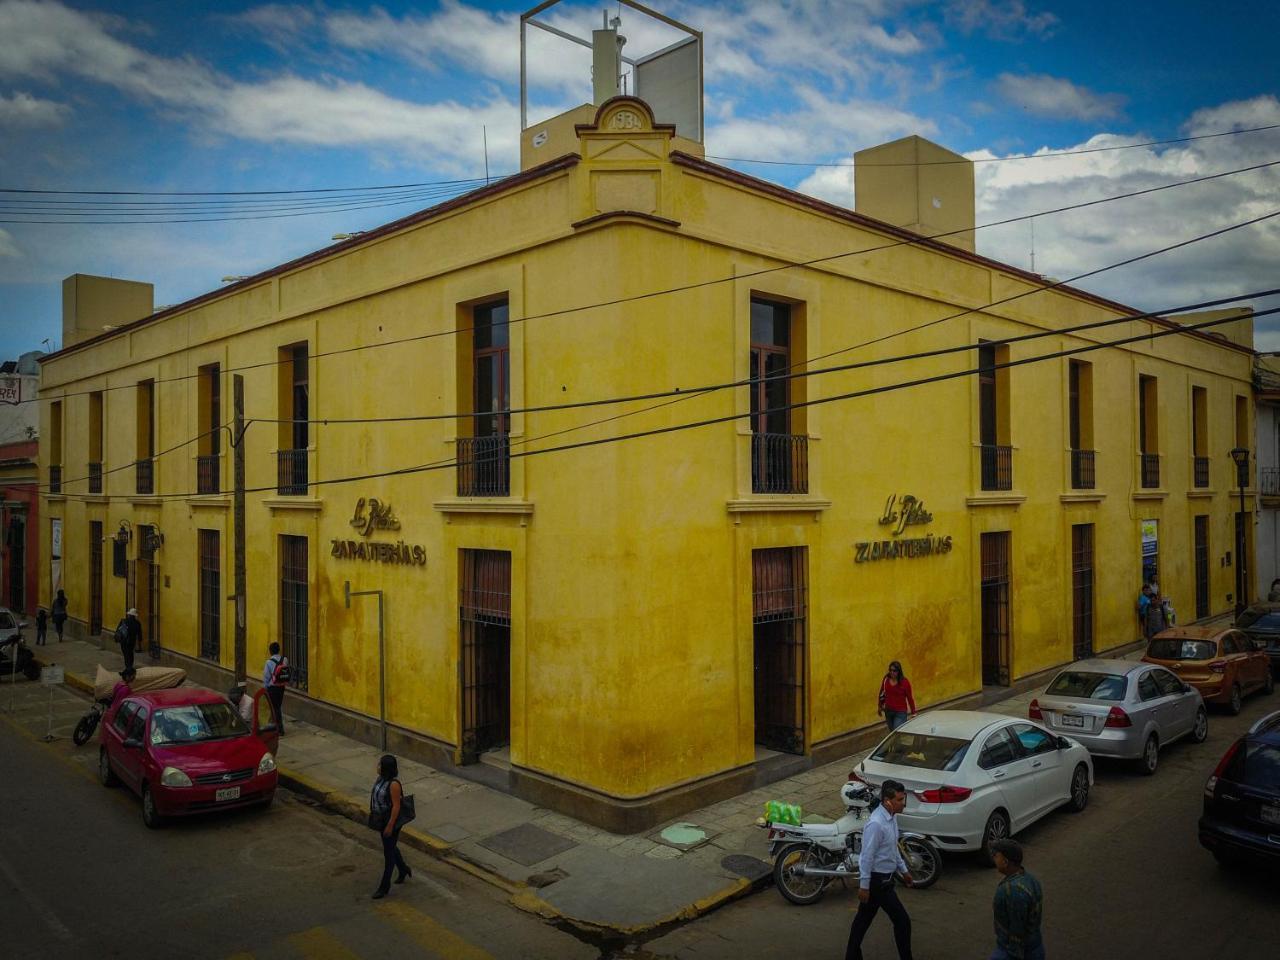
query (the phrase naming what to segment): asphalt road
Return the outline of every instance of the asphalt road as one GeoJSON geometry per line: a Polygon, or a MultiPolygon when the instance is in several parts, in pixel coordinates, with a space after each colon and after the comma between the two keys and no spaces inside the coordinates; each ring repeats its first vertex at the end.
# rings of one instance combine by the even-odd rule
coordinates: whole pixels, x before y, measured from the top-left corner
{"type": "Polygon", "coordinates": [[[155,832],[143,826],[138,800],[122,788],[106,789],[96,779],[96,745],[74,748],[66,737],[88,703],[63,689],[56,692],[53,728],[63,739],[45,744],[47,691],[20,681],[15,691],[0,683],[0,901],[3,905],[0,956],[10,960],[84,960],[88,958],[309,958],[339,960],[437,957],[452,960],[499,958],[594,958],[600,951],[510,906],[501,891],[409,848],[403,852],[415,875],[382,902],[369,899],[381,872],[381,853],[370,830],[319,811],[281,790],[272,809],[174,822],[155,832]],[[15,712],[9,712],[10,692],[18,693],[15,712]]]}
{"type": "MultiPolygon", "coordinates": [[[[1280,957],[1280,887],[1275,869],[1225,870],[1197,842],[1203,784],[1232,740],[1260,716],[1280,708],[1280,695],[1250,697],[1238,718],[1212,711],[1209,740],[1201,746],[1184,741],[1165,750],[1155,777],[1144,777],[1121,765],[1100,760],[1096,765],[1096,783],[1088,809],[1077,815],[1057,810],[1016,837],[1026,846],[1027,868],[1041,880],[1045,893],[1044,932],[1048,957],[1121,958],[1192,956],[1248,960],[1280,957]]],[[[635,956],[704,960],[745,957],[842,958],[857,895],[836,884],[816,906],[793,907],[772,887],[644,945],[635,956]]],[[[990,902],[998,874],[967,856],[946,857],[942,879],[929,890],[900,892],[912,919],[914,953],[917,958],[987,958],[994,946],[990,902]]],[[[863,946],[867,958],[896,958],[888,919],[880,916],[863,946]]]]}

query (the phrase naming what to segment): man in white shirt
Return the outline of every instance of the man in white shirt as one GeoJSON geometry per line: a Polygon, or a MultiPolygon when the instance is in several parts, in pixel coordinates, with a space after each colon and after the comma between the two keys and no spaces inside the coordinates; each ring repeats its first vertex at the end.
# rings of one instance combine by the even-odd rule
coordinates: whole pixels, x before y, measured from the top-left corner
{"type": "Polygon", "coordinates": [[[902,783],[886,779],[881,788],[881,803],[870,817],[862,835],[862,845],[859,860],[859,905],[850,931],[845,960],[862,960],[861,944],[878,911],[883,908],[891,919],[900,960],[912,960],[910,918],[894,890],[894,873],[900,871],[907,886],[912,886],[912,878],[898,848],[899,835],[896,815],[905,808],[906,792],[902,783]]]}

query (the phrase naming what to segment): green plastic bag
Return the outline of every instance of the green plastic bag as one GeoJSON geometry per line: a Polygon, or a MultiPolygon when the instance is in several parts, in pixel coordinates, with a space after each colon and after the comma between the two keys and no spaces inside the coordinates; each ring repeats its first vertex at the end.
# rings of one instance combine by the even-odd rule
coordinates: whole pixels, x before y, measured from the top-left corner
{"type": "Polygon", "coordinates": [[[765,820],[770,823],[794,825],[800,825],[802,821],[802,808],[798,805],[782,801],[770,800],[765,805],[765,820]]]}

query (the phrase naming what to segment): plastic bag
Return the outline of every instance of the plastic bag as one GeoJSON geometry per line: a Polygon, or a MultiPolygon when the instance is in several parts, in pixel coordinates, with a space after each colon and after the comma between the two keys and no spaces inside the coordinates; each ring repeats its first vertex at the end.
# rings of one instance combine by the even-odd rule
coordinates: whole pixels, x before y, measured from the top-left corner
{"type": "Polygon", "coordinates": [[[771,800],[765,804],[765,820],[770,823],[797,825],[802,824],[802,808],[798,805],[783,801],[771,800]]]}

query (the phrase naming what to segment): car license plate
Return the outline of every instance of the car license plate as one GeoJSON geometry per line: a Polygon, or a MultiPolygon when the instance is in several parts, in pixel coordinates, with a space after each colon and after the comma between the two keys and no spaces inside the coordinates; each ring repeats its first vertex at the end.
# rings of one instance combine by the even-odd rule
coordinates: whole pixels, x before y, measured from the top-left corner
{"type": "Polygon", "coordinates": [[[1260,806],[1260,817],[1262,821],[1274,824],[1280,824],[1280,806],[1274,805],[1264,805],[1260,806]]]}
{"type": "Polygon", "coordinates": [[[238,786],[235,787],[222,788],[215,791],[215,802],[220,802],[238,799],[242,789],[238,786]]]}
{"type": "Polygon", "coordinates": [[[1083,716],[1064,714],[1060,716],[1062,726],[1067,726],[1083,728],[1085,724],[1083,716]]]}

